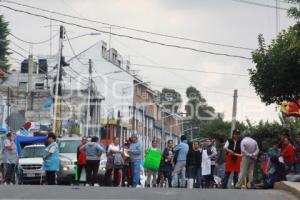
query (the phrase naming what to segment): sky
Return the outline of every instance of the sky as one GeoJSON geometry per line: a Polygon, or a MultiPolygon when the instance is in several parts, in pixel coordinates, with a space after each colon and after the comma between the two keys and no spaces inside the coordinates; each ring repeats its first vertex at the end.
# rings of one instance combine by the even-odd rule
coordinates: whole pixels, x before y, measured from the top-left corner
{"type": "MultiPolygon", "coordinates": [[[[250,48],[257,48],[257,34],[263,34],[269,44],[276,36],[276,9],[261,7],[230,0],[98,0],[14,0],[14,1],[80,17],[92,19],[123,26],[176,36],[191,38],[196,40],[240,46],[250,48]]],[[[230,76],[149,68],[137,66],[132,66],[145,81],[151,81],[152,88],[160,90],[164,87],[172,88],[181,93],[184,101],[186,101],[185,92],[186,88],[190,86],[196,87],[211,106],[215,107],[217,112],[224,112],[226,120],[230,120],[232,113],[233,90],[238,89],[238,100],[237,119],[243,121],[247,119],[257,124],[260,120],[269,121],[278,120],[279,112],[275,105],[266,106],[256,95],[254,89],[250,84],[248,76],[230,76]]],[[[104,40],[132,63],[137,64],[170,66],[180,68],[229,73],[248,74],[248,69],[253,68],[255,64],[248,60],[237,58],[213,55],[186,50],[167,47],[119,37],[103,34],[83,37],[71,41],[75,53],[82,51],[100,40],[104,40]]],[[[23,14],[16,13],[0,7],[0,11],[10,23],[9,27],[12,33],[25,40],[33,42],[47,40],[50,36],[50,20],[41,19],[23,14]]],[[[161,37],[112,27],[112,32],[145,38],[165,43],[191,47],[202,50],[223,53],[240,55],[246,57],[251,57],[251,51],[217,46],[161,37]]],[[[12,48],[26,56],[30,51],[35,55],[46,55],[50,53],[50,42],[40,45],[29,45],[10,37],[12,48]],[[23,50],[19,48],[15,44],[23,48],[23,50]]],[[[57,16],[52,14],[51,17],[57,18],[106,31],[110,31],[108,27],[104,25],[57,16]]],[[[280,30],[284,29],[293,24],[293,20],[287,18],[286,11],[279,10],[279,26],[280,30]]],[[[67,25],[65,25],[69,37],[96,32],[67,25]]],[[[52,40],[52,54],[57,53],[58,41],[57,37],[52,40]]],[[[10,4],[4,4],[13,7],[51,16],[49,14],[10,4]]],[[[275,6],[275,0],[254,0],[252,1],[275,6]]],[[[66,43],[63,50],[66,56],[72,56],[72,51],[66,43]]],[[[57,32],[59,23],[53,21],[52,36],[57,32]]],[[[19,67],[18,61],[11,59],[14,69],[19,67]]],[[[12,57],[21,60],[21,56],[13,53],[12,57]]],[[[281,7],[287,8],[289,4],[281,3],[281,7]]]]}

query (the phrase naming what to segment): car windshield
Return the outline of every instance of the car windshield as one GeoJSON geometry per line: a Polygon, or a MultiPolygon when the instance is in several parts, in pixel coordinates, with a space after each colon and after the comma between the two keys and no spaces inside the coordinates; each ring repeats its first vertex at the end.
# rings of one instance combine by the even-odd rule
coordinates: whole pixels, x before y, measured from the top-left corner
{"type": "Polygon", "coordinates": [[[41,146],[42,147],[28,147],[23,149],[22,152],[22,156],[20,157],[25,158],[32,158],[43,157],[45,147],[41,146]]]}
{"type": "Polygon", "coordinates": [[[80,140],[64,140],[59,142],[59,147],[60,153],[77,153],[77,148],[81,142],[80,140]]]}

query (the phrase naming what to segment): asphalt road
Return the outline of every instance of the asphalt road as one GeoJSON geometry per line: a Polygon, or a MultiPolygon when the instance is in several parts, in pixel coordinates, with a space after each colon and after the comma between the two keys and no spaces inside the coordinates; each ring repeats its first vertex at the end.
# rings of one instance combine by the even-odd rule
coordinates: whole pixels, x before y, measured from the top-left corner
{"type": "Polygon", "coordinates": [[[91,187],[60,186],[30,186],[23,185],[21,186],[0,186],[0,199],[100,199],[115,200],[119,199],[126,200],[163,200],[161,199],[180,200],[194,199],[197,200],[297,200],[297,198],[288,193],[277,190],[221,190],[217,189],[213,190],[195,189],[194,190],[188,189],[159,189],[126,188],[113,188],[91,187]]]}

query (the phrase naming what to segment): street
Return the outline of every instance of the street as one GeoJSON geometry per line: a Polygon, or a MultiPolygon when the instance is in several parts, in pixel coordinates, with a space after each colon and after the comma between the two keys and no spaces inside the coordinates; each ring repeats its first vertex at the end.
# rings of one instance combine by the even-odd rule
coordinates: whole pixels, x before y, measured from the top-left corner
{"type": "Polygon", "coordinates": [[[196,189],[192,190],[182,189],[145,189],[139,188],[135,189],[131,188],[116,188],[88,187],[66,186],[31,186],[24,185],[20,186],[0,186],[0,199],[102,199],[133,199],[131,200],[140,199],[148,200],[159,199],[164,199],[181,200],[186,199],[209,200],[281,200],[296,200],[297,198],[286,192],[277,190],[206,190],[196,189]]]}

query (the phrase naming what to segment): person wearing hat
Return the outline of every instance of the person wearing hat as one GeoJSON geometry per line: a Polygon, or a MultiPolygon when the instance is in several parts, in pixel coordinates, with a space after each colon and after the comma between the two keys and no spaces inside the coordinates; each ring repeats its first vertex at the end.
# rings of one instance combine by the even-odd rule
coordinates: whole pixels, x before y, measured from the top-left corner
{"type": "Polygon", "coordinates": [[[56,179],[55,181],[56,176],[56,172],[60,171],[59,170],[59,150],[58,145],[56,142],[56,137],[54,133],[49,133],[48,136],[47,142],[48,146],[45,149],[44,155],[43,158],[44,162],[43,163],[43,167],[45,171],[46,175],[46,183],[49,185],[55,185],[56,183],[56,179]]]}
{"type": "Polygon", "coordinates": [[[139,142],[136,134],[133,134],[131,137],[131,141],[130,148],[128,152],[130,153],[131,164],[132,172],[132,187],[137,187],[140,183],[140,169],[142,158],[142,144],[139,142]]]}
{"type": "Polygon", "coordinates": [[[90,142],[89,142],[80,148],[80,150],[84,151],[86,154],[86,159],[87,167],[86,165],[87,171],[87,185],[97,186],[100,184],[96,184],[96,183],[100,161],[101,154],[104,152],[106,152],[104,148],[98,143],[99,139],[97,136],[93,136],[90,142]]]}
{"type": "Polygon", "coordinates": [[[241,145],[240,132],[238,129],[234,129],[232,134],[232,138],[227,141],[224,146],[224,148],[227,153],[225,160],[225,175],[222,184],[222,188],[226,189],[227,187],[228,181],[231,174],[232,173],[234,173],[233,178],[234,188],[238,181],[239,171],[240,173],[241,153],[241,145]]]}
{"type": "Polygon", "coordinates": [[[179,174],[181,174],[181,178],[180,185],[182,187],[184,186],[184,182],[186,178],[186,167],[187,155],[189,151],[189,147],[187,143],[187,137],[184,135],[182,135],[181,138],[181,143],[176,146],[175,147],[173,151],[177,154],[176,164],[175,165],[173,173],[172,183],[172,187],[176,188],[177,186],[178,188],[178,178],[179,174]]]}

